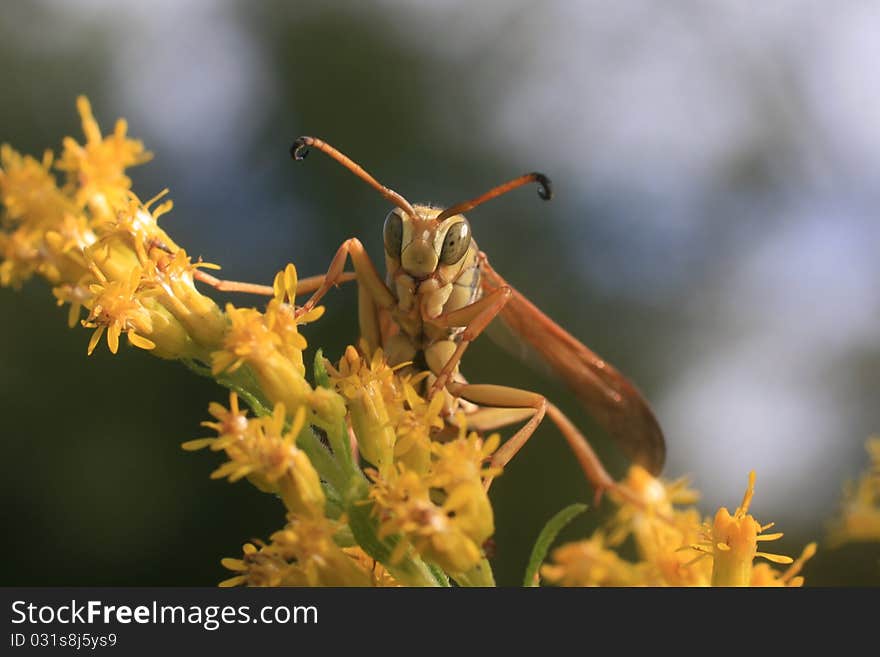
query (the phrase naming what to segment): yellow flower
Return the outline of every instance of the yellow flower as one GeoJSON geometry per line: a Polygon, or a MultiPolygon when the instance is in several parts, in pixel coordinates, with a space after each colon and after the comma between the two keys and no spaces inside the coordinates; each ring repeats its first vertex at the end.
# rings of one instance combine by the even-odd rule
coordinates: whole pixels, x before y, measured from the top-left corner
{"type": "Polygon", "coordinates": [[[772,524],[760,525],[748,512],[754,492],[754,473],[750,473],[749,484],[742,502],[732,515],[724,508],[719,509],[713,520],[701,525],[698,511],[694,507],[678,508],[678,504],[690,504],[696,500],[696,492],[689,489],[683,479],[670,483],[655,478],[638,466],[633,466],[624,482],[628,489],[627,500],[612,494],[621,507],[608,525],[610,534],[598,529],[590,539],[564,545],[553,552],[554,564],[544,564],[540,573],[551,583],[573,586],[593,585],[600,586],[800,586],[804,579],[798,575],[805,562],[815,554],[815,544],[808,545],[799,559],[793,562],[790,557],[757,551],[758,542],[779,539],[782,533],[765,534],[772,524]],[[613,550],[632,534],[641,560],[634,563],[627,561],[613,550]],[[765,563],[752,564],[757,556],[774,563],[791,565],[786,571],[780,571],[765,563]],[[687,550],[697,550],[701,555],[691,559],[687,550]]]}
{"type": "MultiPolygon", "coordinates": [[[[249,423],[246,410],[242,411],[239,406],[238,395],[234,392],[230,392],[229,396],[230,404],[227,410],[222,404],[215,402],[209,403],[209,413],[216,421],[205,421],[200,424],[216,431],[219,436],[231,436],[239,439],[243,439],[249,427],[249,423]]],[[[208,438],[184,443],[183,447],[188,450],[200,449],[213,443],[216,438],[208,438]]]]}
{"type": "Polygon", "coordinates": [[[444,395],[436,395],[429,401],[418,395],[415,385],[426,377],[427,373],[404,377],[400,374],[410,363],[403,363],[393,367],[387,364],[383,350],[379,347],[370,358],[363,357],[355,347],[348,346],[336,369],[328,362],[326,367],[334,387],[346,400],[359,450],[366,460],[377,468],[383,478],[393,478],[396,473],[395,463],[403,463],[409,469],[424,474],[430,467],[434,445],[432,437],[446,426],[442,416],[444,408],[444,395]]]}
{"type": "Polygon", "coordinates": [[[747,513],[754,493],[755,473],[751,472],[749,476],[749,483],[742,502],[732,516],[724,506],[716,513],[713,523],[706,528],[704,541],[690,547],[703,553],[697,559],[711,555],[713,560],[712,586],[749,586],[752,580],[753,560],[757,557],[762,557],[774,563],[788,564],[794,561],[787,556],[757,551],[757,542],[776,540],[782,537],[782,533],[763,534],[773,523],[762,525],[747,513]]]}
{"type": "Polygon", "coordinates": [[[0,285],[17,289],[37,271],[42,261],[41,246],[43,232],[23,227],[11,233],[0,233],[0,278],[0,285]]]}
{"type": "Polygon", "coordinates": [[[68,313],[68,327],[73,328],[80,320],[82,306],[92,299],[92,293],[89,287],[89,282],[92,278],[90,274],[85,276],[79,283],[75,284],[64,283],[52,289],[53,294],[56,298],[58,307],[67,302],[70,306],[68,313]]]}
{"type": "Polygon", "coordinates": [[[635,586],[643,583],[643,568],[624,560],[608,547],[605,537],[601,531],[597,531],[588,539],[565,544],[553,550],[551,557],[554,563],[541,566],[541,576],[550,583],[568,587],[603,586],[635,586]]]}
{"type": "Polygon", "coordinates": [[[415,387],[418,380],[426,377],[428,373],[409,378],[402,378],[400,382],[407,408],[400,412],[395,422],[396,441],[394,445],[394,458],[409,468],[425,474],[430,467],[434,442],[431,436],[444,428],[445,423],[441,415],[444,409],[445,395],[436,393],[429,402],[418,394],[415,387]]]}
{"type": "Polygon", "coordinates": [[[136,194],[128,189],[126,193],[126,200],[113,215],[97,217],[92,223],[95,229],[105,234],[115,234],[127,238],[142,262],[146,259],[147,251],[156,246],[169,254],[176,252],[179,248],[167,233],[158,226],[158,219],[173,209],[173,201],[169,199],[156,205],[159,201],[167,195],[169,190],[166,188],[149,200],[142,203],[136,194]]]}
{"type": "MultiPolygon", "coordinates": [[[[464,500],[456,499],[448,506],[432,501],[429,487],[426,481],[415,472],[406,470],[402,465],[398,475],[392,482],[377,478],[369,496],[375,503],[374,512],[379,518],[379,538],[400,534],[404,538],[397,545],[391,557],[392,563],[397,563],[405,557],[410,545],[424,557],[436,563],[449,573],[463,573],[476,566],[482,556],[481,546],[487,537],[468,535],[456,515],[457,511],[464,506],[464,500]]],[[[372,470],[373,477],[379,476],[372,470]]]]}
{"type": "Polygon", "coordinates": [[[799,587],[804,585],[804,578],[799,574],[806,562],[814,556],[817,550],[817,545],[814,541],[805,547],[800,557],[790,564],[786,570],[781,572],[765,562],[756,564],[753,570],[750,586],[755,587],[799,587]]]}
{"type": "Polygon", "coordinates": [[[200,293],[194,283],[193,272],[198,268],[216,268],[216,266],[201,262],[192,263],[190,258],[183,249],[179,248],[172,255],[157,247],[142,261],[144,266],[144,286],[160,290],[157,299],[185,329],[188,335],[204,350],[209,352],[220,348],[227,328],[227,318],[213,299],[200,293]]]}
{"type": "Polygon", "coordinates": [[[360,563],[347,555],[334,541],[334,535],[338,529],[336,523],[324,517],[310,518],[299,518],[291,516],[287,527],[271,536],[272,543],[283,555],[295,558],[297,567],[304,573],[308,586],[372,586],[372,577],[360,563]]]}
{"type": "Polygon", "coordinates": [[[62,282],[70,283],[80,280],[86,274],[89,264],[85,251],[96,242],[97,238],[89,227],[87,218],[82,214],[64,214],[52,228],[47,228],[42,235],[43,243],[41,249],[42,258],[38,270],[51,284],[62,282]]]}
{"type": "Polygon", "coordinates": [[[337,370],[327,363],[327,370],[334,387],[346,400],[352,427],[357,438],[358,449],[363,457],[377,468],[382,477],[391,477],[394,473],[395,424],[403,411],[403,400],[392,368],[387,365],[381,349],[376,350],[371,360],[364,359],[353,346],[348,346],[337,370]]]}
{"type": "Polygon", "coordinates": [[[281,348],[305,372],[302,362],[302,352],[306,347],[306,341],[299,332],[298,326],[315,321],[323,316],[325,310],[324,306],[317,306],[306,313],[300,314],[295,305],[295,298],[298,281],[297,272],[295,267],[291,262],[281,271],[277,273],[273,283],[274,297],[267,306],[266,314],[268,326],[282,337],[281,348]]]}
{"type": "Polygon", "coordinates": [[[92,112],[90,103],[83,95],[77,99],[77,106],[82,122],[82,128],[86,138],[85,144],[81,145],[69,136],[63,140],[63,153],[55,167],[67,173],[69,187],[76,190],[74,196],[77,204],[82,207],[87,204],[97,217],[104,218],[112,217],[117,209],[125,206],[131,181],[124,173],[126,168],[143,163],[151,159],[152,153],[146,152],[141,141],[127,138],[127,121],[119,119],[112,134],[104,138],[92,112]]]}
{"type": "MultiPolygon", "coordinates": [[[[245,544],[243,559],[226,558],[221,561],[223,566],[239,574],[220,583],[220,586],[246,585],[251,586],[372,586],[376,582],[374,567],[368,567],[366,559],[340,547],[335,543],[334,536],[338,528],[336,523],[326,518],[302,518],[289,514],[287,526],[270,536],[270,544],[258,547],[252,544],[245,544]]],[[[387,583],[387,578],[383,577],[379,580],[387,583]]]]}
{"type": "Polygon", "coordinates": [[[386,477],[375,471],[368,471],[374,482],[369,497],[375,502],[374,511],[380,522],[379,536],[402,534],[405,539],[398,544],[392,560],[401,560],[410,544],[420,554],[453,574],[467,572],[482,559],[482,546],[494,532],[493,511],[481,479],[489,470],[482,468],[482,462],[499,443],[496,435],[485,443],[473,434],[444,445],[436,444],[435,456],[427,473],[423,474],[410,469],[403,463],[398,463],[394,476],[386,477]]]}
{"type": "Polygon", "coordinates": [[[343,552],[356,562],[363,569],[370,574],[371,580],[372,587],[397,587],[401,585],[388,571],[382,564],[371,557],[359,546],[343,547],[343,552]]]}
{"type": "Polygon", "coordinates": [[[12,232],[0,232],[0,284],[17,288],[35,272],[42,273],[53,285],[65,280],[74,281],[82,275],[85,266],[79,251],[96,239],[88,227],[85,217],[77,213],[74,205],[57,186],[49,170],[53,156],[48,150],[41,163],[28,156],[23,157],[7,145],[3,145],[0,150],[0,199],[5,207],[3,226],[13,228],[12,232]]]}
{"type": "MultiPolygon", "coordinates": [[[[81,284],[73,288],[60,287],[55,294],[59,299],[82,303],[90,312],[87,318],[82,322],[83,326],[96,329],[89,343],[88,354],[92,354],[106,328],[109,349],[113,353],[117,353],[120,335],[125,333],[132,345],[151,351],[155,355],[162,358],[176,358],[185,357],[191,353],[191,340],[185,329],[157,300],[160,290],[144,284],[144,272],[138,265],[134,266],[122,280],[110,280],[96,264],[92,263],[90,269],[92,277],[97,281],[88,286],[88,297],[84,296],[81,284]]],[[[71,308],[71,316],[79,311],[71,308]]]]}
{"type": "Polygon", "coordinates": [[[473,482],[480,483],[482,479],[496,477],[502,470],[498,467],[486,468],[486,462],[498,447],[500,443],[500,435],[496,433],[484,439],[476,432],[468,433],[465,416],[460,414],[457,420],[460,431],[457,439],[444,443],[436,442],[432,444],[433,460],[430,471],[431,486],[448,489],[462,482],[473,482]]]}
{"type": "Polygon", "coordinates": [[[689,488],[685,479],[668,482],[654,477],[639,465],[632,465],[622,484],[629,492],[625,498],[613,491],[608,495],[620,506],[603,530],[597,530],[591,539],[565,545],[554,552],[555,565],[544,565],[542,572],[548,581],[568,586],[708,586],[711,582],[711,561],[695,561],[683,550],[699,540],[702,527],[700,513],[693,507],[679,508],[696,502],[697,493],[689,488]],[[633,537],[639,560],[635,563],[627,561],[614,552],[629,536],[633,537]]]}
{"type": "Polygon", "coordinates": [[[854,483],[848,481],[845,487],[839,515],[830,523],[828,540],[831,547],[836,547],[849,542],[869,542],[880,541],[880,436],[868,439],[865,446],[870,458],[869,469],[854,483]]]}
{"type": "MultiPolygon", "coordinates": [[[[482,556],[483,546],[494,533],[494,513],[486,491],[481,482],[471,480],[461,482],[446,489],[447,493],[441,508],[446,517],[453,520],[454,534],[461,535],[449,544],[444,541],[438,541],[434,546],[436,553],[441,554],[448,562],[448,553],[460,549],[471,559],[474,552],[478,550],[478,554],[482,556]],[[455,542],[462,543],[459,549],[455,542]]],[[[464,572],[469,569],[459,564],[459,569],[449,568],[450,572],[464,572]]]]}
{"type": "Polygon", "coordinates": [[[74,211],[75,207],[69,198],[58,188],[55,178],[50,171],[54,155],[48,149],[40,162],[30,156],[22,156],[7,144],[3,144],[0,148],[0,198],[5,208],[4,225],[9,226],[27,225],[32,228],[50,226],[58,222],[63,215],[74,211]]]}
{"type": "MultiPolygon", "coordinates": [[[[298,277],[295,265],[289,263],[284,270],[277,273],[273,282],[274,298],[278,303],[293,307],[295,304],[296,292],[298,284],[298,277]]],[[[318,320],[324,313],[324,306],[317,306],[305,313],[299,314],[296,318],[296,324],[302,324],[308,323],[318,320]]]]}
{"type": "Polygon", "coordinates": [[[278,555],[268,552],[264,552],[251,542],[243,545],[243,559],[231,558],[225,558],[221,560],[221,565],[229,570],[240,574],[219,582],[220,587],[230,587],[242,585],[258,587],[273,587],[285,584],[285,577],[291,566],[278,555]]]}
{"type": "MultiPolygon", "coordinates": [[[[302,376],[306,373],[302,354],[307,345],[305,338],[299,333],[298,326],[301,322],[295,317],[295,308],[291,305],[272,299],[267,305],[265,316],[266,327],[279,336],[278,347],[279,351],[293,363],[302,376]]],[[[319,307],[322,312],[323,307],[319,307]]]]}
{"type": "Polygon", "coordinates": [[[644,583],[652,585],[683,586],[709,586],[711,579],[711,562],[689,563],[692,557],[681,549],[698,541],[702,527],[701,516],[695,508],[678,508],[684,505],[692,505],[698,500],[698,493],[688,487],[687,480],[683,478],[670,482],[654,477],[640,465],[632,465],[623,483],[635,498],[623,499],[613,491],[608,494],[620,506],[608,524],[608,544],[614,546],[621,544],[629,535],[633,536],[639,557],[648,566],[642,571],[646,579],[644,583]]]}
{"type": "Polygon", "coordinates": [[[125,333],[133,345],[147,350],[155,348],[155,343],[143,336],[150,334],[153,329],[150,312],[143,305],[144,295],[140,288],[142,271],[138,268],[132,269],[127,280],[120,282],[107,280],[99,268],[95,267],[92,271],[99,281],[89,286],[92,297],[84,303],[90,311],[88,318],[82,322],[84,326],[95,329],[88,346],[88,352],[90,356],[106,329],[108,346],[112,353],[117,354],[120,334],[125,333]]]}
{"type": "MultiPolygon", "coordinates": [[[[215,376],[225,373],[233,374],[246,363],[256,377],[262,391],[272,403],[283,402],[287,408],[295,408],[307,402],[313,390],[304,377],[301,361],[291,360],[289,352],[291,345],[284,342],[284,338],[270,326],[270,322],[263,313],[251,308],[236,308],[231,304],[226,305],[226,314],[229,324],[222,342],[222,348],[212,353],[212,372],[215,376]]],[[[304,347],[306,342],[303,338],[299,344],[304,347]]]]}
{"type": "Polygon", "coordinates": [[[232,483],[245,477],[262,491],[278,494],[289,510],[303,516],[318,517],[324,514],[325,497],[319,476],[305,452],[296,447],[296,438],[305,426],[306,406],[298,407],[289,430],[285,430],[286,412],[283,403],[276,404],[272,416],[249,419],[239,409],[237,395],[231,392],[229,411],[218,404],[212,404],[208,410],[217,421],[202,424],[219,432],[218,437],[199,439],[184,443],[182,447],[189,451],[210,447],[214,451],[224,450],[229,460],[211,474],[211,478],[228,478],[232,483]]]}

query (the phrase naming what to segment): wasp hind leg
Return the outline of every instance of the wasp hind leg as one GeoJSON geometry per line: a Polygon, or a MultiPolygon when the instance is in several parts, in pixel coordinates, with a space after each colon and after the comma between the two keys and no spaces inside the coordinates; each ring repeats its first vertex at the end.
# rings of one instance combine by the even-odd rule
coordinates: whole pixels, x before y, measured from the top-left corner
{"type": "MultiPolygon", "coordinates": [[[[479,405],[480,409],[467,416],[468,426],[479,431],[488,431],[526,421],[493,455],[490,465],[494,467],[505,467],[527,442],[546,415],[560,431],[577,459],[586,477],[595,490],[595,500],[597,504],[606,490],[613,491],[629,502],[643,509],[645,504],[633,491],[616,481],[607,471],[585,437],[562,411],[538,393],[500,385],[448,383],[447,388],[452,394],[479,405]]],[[[491,478],[484,482],[487,490],[491,484],[491,478]]]]}

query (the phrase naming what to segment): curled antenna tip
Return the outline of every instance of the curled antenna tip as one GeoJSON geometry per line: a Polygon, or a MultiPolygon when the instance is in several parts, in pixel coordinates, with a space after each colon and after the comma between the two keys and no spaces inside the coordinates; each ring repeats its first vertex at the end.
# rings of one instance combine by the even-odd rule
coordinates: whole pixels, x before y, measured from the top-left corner
{"type": "Polygon", "coordinates": [[[552,184],[549,178],[541,173],[535,172],[531,174],[539,185],[538,192],[540,198],[546,201],[551,199],[553,195],[552,184]]]}
{"type": "Polygon", "coordinates": [[[307,137],[298,137],[294,142],[290,149],[291,157],[295,160],[300,161],[306,158],[309,152],[308,147],[311,140],[307,137]]]}

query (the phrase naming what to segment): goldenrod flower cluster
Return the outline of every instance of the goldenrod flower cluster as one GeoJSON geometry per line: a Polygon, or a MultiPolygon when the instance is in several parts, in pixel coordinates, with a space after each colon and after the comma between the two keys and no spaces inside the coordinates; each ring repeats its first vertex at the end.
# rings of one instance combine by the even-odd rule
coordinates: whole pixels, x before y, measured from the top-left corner
{"type": "Polygon", "coordinates": [[[550,561],[541,568],[541,574],[548,583],[566,586],[801,586],[804,580],[798,575],[804,563],[816,553],[816,543],[810,543],[796,561],[786,556],[757,551],[758,542],[780,539],[781,533],[765,533],[774,523],[762,525],[748,512],[754,492],[755,476],[751,473],[743,501],[732,515],[726,508],[720,508],[712,519],[704,519],[692,505],[697,497],[683,479],[669,483],[653,477],[639,466],[632,466],[626,484],[638,497],[641,504],[621,500],[617,515],[588,539],[563,545],[553,550],[550,561]],[[622,544],[631,537],[639,560],[631,561],[620,556],[622,544]],[[758,557],[775,564],[785,564],[789,567],[781,571],[764,562],[754,563],[758,557]]]}
{"type": "Polygon", "coordinates": [[[282,500],[287,522],[264,546],[245,545],[244,558],[223,561],[240,574],[226,583],[337,585],[447,585],[451,575],[463,583],[492,582],[481,546],[494,532],[493,512],[483,482],[489,471],[482,466],[499,442],[464,431],[441,446],[431,436],[448,424],[440,417],[440,400],[428,402],[416,391],[419,381],[401,378],[386,365],[381,351],[370,355],[349,347],[337,368],[320,358],[316,362],[317,386],[309,383],[302,353],[308,345],[299,328],[320,318],[322,306],[305,313],[295,305],[298,281],[295,266],[289,265],[276,276],[273,296],[263,310],[229,304],[223,309],[197,289],[198,268],[215,267],[192,259],[157,223],[173,207],[165,192],[144,203],[135,195],[125,170],[151,159],[141,142],[128,138],[126,122],[119,120],[111,136],[103,136],[86,98],[77,99],[86,143],[66,138],[58,161],[49,151],[39,161],[4,145],[0,154],[0,198],[5,209],[0,237],[0,284],[17,288],[36,273],[48,281],[59,304],[69,304],[69,323],[93,329],[87,348],[91,354],[105,335],[109,350],[115,354],[124,335],[130,344],[164,358],[180,360],[231,389],[229,407],[212,403],[207,427],[218,435],[184,443],[184,449],[210,448],[227,458],[212,477],[247,481],[282,500]],[[63,173],[61,185],[52,169],[63,173]],[[244,398],[253,416],[238,401],[244,398]],[[409,490],[420,499],[406,499],[409,490]]]}
{"type": "Polygon", "coordinates": [[[124,169],[150,159],[141,142],[128,138],[126,122],[119,120],[112,135],[103,138],[85,97],[77,100],[86,138],[83,145],[68,137],[55,167],[65,173],[65,184],[60,187],[51,171],[54,157],[48,150],[41,160],[21,155],[5,144],[0,149],[0,196],[5,207],[0,243],[0,285],[18,287],[35,273],[49,281],[59,304],[70,303],[69,322],[71,327],[80,321],[83,308],[87,313],[82,325],[94,329],[88,348],[90,354],[106,332],[109,349],[116,354],[123,333],[131,344],[164,358],[203,359],[225,333],[226,318],[214,302],[194,288],[193,273],[202,263],[194,263],[157,224],[157,219],[172,209],[171,200],[159,203],[165,192],[144,203],[132,192],[124,169]]]}
{"type": "MultiPolygon", "coordinates": [[[[426,399],[423,375],[389,367],[381,350],[349,347],[336,364],[317,354],[312,368],[306,367],[304,326],[321,318],[321,306],[306,312],[295,303],[299,281],[293,264],[278,272],[266,308],[221,306],[196,288],[196,281],[211,282],[199,269],[213,266],[191,258],[157,223],[173,208],[164,191],[145,203],[132,191],[125,169],[151,159],[141,142],[128,137],[126,122],[118,121],[112,134],[103,136],[86,98],[77,99],[86,142],[65,138],[59,159],[49,151],[40,159],[21,155],[5,144],[0,151],[0,199],[4,207],[0,237],[0,285],[18,287],[35,274],[47,280],[59,305],[69,304],[69,325],[79,324],[93,331],[86,347],[91,354],[105,336],[110,352],[117,353],[123,335],[129,344],[163,358],[178,360],[230,389],[228,405],[210,404],[209,437],[184,442],[185,450],[209,449],[225,459],[211,476],[235,482],[244,479],[284,504],[283,526],[265,541],[247,542],[240,557],[223,559],[223,565],[236,574],[223,585],[396,586],[494,585],[484,547],[494,533],[494,516],[486,487],[500,471],[487,465],[501,438],[468,431],[465,415],[448,416],[452,404],[445,391],[426,399]],[[62,172],[60,184],[52,169],[62,172]]],[[[567,585],[791,585],[803,582],[796,574],[815,549],[810,545],[798,561],[757,551],[757,542],[777,538],[748,514],[754,481],[733,515],[723,508],[707,523],[692,506],[696,495],[681,482],[665,483],[634,466],[626,482],[627,499],[613,499],[619,509],[609,522],[589,539],[557,547],[539,573],[547,583],[567,585]],[[618,549],[631,539],[639,559],[627,560],[618,549]],[[752,562],[757,557],[791,565],[784,571],[752,562]]],[[[877,494],[875,471],[871,501],[876,514],[877,494]]]]}

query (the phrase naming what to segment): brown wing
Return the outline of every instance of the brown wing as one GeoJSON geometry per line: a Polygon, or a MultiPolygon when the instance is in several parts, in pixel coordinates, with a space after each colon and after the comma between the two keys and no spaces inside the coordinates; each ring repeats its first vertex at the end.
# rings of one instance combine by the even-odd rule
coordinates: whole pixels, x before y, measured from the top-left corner
{"type": "Polygon", "coordinates": [[[608,432],[630,459],[646,468],[654,475],[660,474],[665,460],[665,442],[662,431],[653,413],[640,393],[624,376],[552,320],[495,272],[484,258],[481,267],[481,283],[484,293],[505,285],[511,288],[512,295],[497,317],[520,339],[537,352],[556,374],[564,380],[577,396],[594,419],[608,432]]]}

